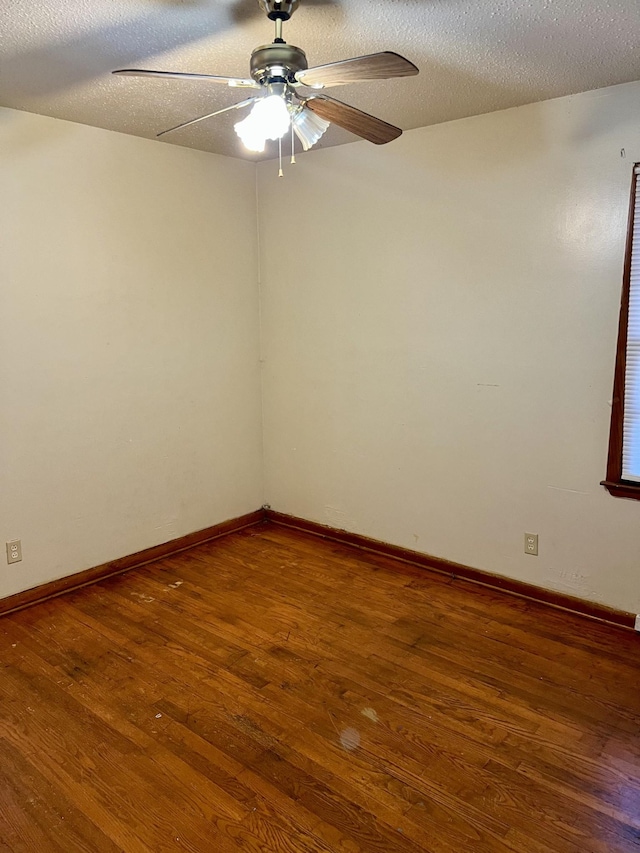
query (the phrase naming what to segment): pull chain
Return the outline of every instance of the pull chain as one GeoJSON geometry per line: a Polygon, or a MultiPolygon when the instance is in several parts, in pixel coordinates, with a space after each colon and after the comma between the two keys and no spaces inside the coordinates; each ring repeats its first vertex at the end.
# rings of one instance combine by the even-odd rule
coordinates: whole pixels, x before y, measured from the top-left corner
{"type": "Polygon", "coordinates": [[[282,162],[282,138],[280,138],[278,142],[279,142],[279,170],[278,177],[283,177],[282,162]]]}
{"type": "Polygon", "coordinates": [[[295,153],[295,138],[294,125],[292,120],[291,125],[291,164],[296,164],[295,153]]]}

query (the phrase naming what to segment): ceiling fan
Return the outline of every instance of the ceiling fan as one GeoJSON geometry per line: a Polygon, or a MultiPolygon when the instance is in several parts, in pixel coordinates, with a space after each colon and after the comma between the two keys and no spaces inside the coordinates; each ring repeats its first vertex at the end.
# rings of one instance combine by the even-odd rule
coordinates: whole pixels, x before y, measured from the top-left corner
{"type": "Polygon", "coordinates": [[[158,133],[158,137],[232,110],[253,107],[247,117],[235,125],[235,130],[249,151],[263,152],[267,140],[278,140],[281,154],[283,137],[290,131],[294,163],[294,133],[306,151],[318,142],[331,122],[377,145],[388,143],[401,135],[401,129],[320,92],[333,86],[416,75],[419,69],[408,60],[394,52],[381,52],[309,68],[304,50],[284,42],[282,35],[283,22],[288,21],[298,6],[300,0],[257,0],[271,21],[275,21],[275,37],[273,43],[258,47],[251,53],[249,79],[202,74],[138,69],[122,69],[112,72],[118,75],[137,76],[213,82],[240,89],[256,90],[256,94],[236,104],[190,120],[158,133]]]}

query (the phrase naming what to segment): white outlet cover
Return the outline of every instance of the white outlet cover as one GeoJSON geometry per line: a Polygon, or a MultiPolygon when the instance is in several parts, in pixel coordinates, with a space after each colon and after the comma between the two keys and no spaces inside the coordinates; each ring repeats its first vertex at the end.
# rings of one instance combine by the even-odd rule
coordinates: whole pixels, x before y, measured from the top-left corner
{"type": "Polygon", "coordinates": [[[637,614],[635,618],[634,630],[637,632],[640,632],[640,614],[637,614]]]}
{"type": "Polygon", "coordinates": [[[21,540],[11,540],[6,543],[7,561],[10,564],[22,561],[22,555],[21,540]]]}

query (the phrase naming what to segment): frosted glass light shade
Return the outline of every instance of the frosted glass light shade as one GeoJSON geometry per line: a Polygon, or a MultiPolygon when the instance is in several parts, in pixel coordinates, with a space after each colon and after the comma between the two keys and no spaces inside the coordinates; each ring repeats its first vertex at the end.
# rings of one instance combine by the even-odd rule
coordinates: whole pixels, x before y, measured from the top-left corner
{"type": "Polygon", "coordinates": [[[318,116],[306,107],[303,107],[300,111],[295,114],[292,120],[294,130],[305,151],[309,150],[322,136],[328,128],[330,123],[318,116]]]}
{"type": "Polygon", "coordinates": [[[234,125],[235,131],[247,149],[256,152],[263,152],[267,139],[276,140],[282,138],[289,128],[291,120],[286,101],[278,95],[270,95],[257,102],[247,117],[234,125]]]}

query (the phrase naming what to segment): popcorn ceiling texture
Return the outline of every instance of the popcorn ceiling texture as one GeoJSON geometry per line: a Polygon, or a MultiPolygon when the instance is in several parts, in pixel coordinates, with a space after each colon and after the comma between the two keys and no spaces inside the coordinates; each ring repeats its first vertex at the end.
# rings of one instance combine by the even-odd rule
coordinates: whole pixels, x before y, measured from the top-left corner
{"type": "MultiPolygon", "coordinates": [[[[639,79],[640,4],[635,0],[612,0],[596,4],[588,0],[301,0],[300,8],[285,28],[285,39],[305,49],[311,66],[386,49],[397,51],[419,65],[420,77],[345,87],[331,94],[406,129],[418,127],[639,79]]],[[[40,0],[11,0],[0,14],[0,105],[150,138],[160,130],[243,99],[243,93],[206,83],[112,77],[110,70],[130,66],[230,75],[247,76],[250,50],[273,39],[273,28],[254,0],[40,0]]],[[[166,142],[234,156],[247,156],[232,130],[240,114],[233,112],[163,138],[166,142]]],[[[354,136],[332,127],[320,143],[320,148],[353,140],[354,136]]]]}

